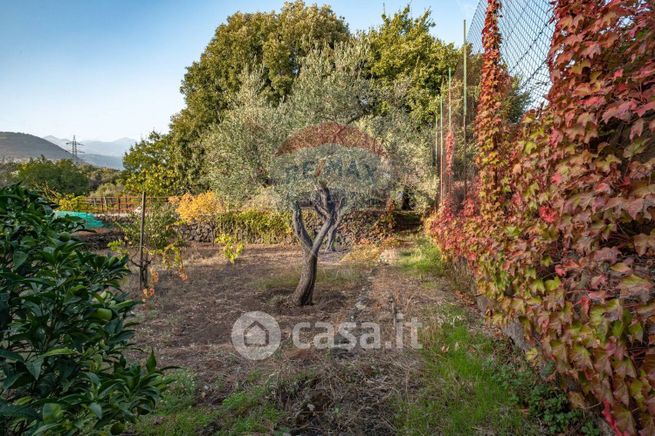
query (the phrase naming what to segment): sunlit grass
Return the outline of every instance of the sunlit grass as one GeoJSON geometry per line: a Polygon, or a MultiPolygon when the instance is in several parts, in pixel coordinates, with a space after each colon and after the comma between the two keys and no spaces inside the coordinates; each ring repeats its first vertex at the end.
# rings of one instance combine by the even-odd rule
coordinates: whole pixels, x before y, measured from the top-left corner
{"type": "Polygon", "coordinates": [[[443,275],[443,264],[441,254],[439,250],[432,241],[426,238],[420,238],[415,246],[410,249],[400,251],[398,261],[398,265],[406,271],[421,275],[443,275]]]}

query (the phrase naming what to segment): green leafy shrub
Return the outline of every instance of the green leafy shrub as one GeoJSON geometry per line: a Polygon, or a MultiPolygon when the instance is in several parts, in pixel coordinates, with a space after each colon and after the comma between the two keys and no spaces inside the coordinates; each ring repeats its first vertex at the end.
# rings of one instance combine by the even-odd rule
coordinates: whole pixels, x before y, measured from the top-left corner
{"type": "Polygon", "coordinates": [[[85,196],[66,195],[61,197],[57,201],[60,210],[66,211],[89,212],[92,210],[85,196]]]}
{"type": "Polygon", "coordinates": [[[116,252],[128,257],[132,263],[140,268],[146,288],[142,290],[145,298],[150,298],[154,293],[154,289],[150,287],[147,273],[148,269],[153,282],[157,282],[157,273],[151,266],[154,261],[158,261],[168,270],[176,270],[183,281],[187,278],[182,259],[182,248],[184,243],[178,230],[180,222],[175,210],[171,205],[154,205],[146,209],[144,225],[144,249],[145,257],[143,266],[137,263],[138,250],[140,239],[141,212],[132,213],[126,223],[116,223],[123,233],[122,240],[110,242],[109,248],[116,252]]]}
{"type": "Polygon", "coordinates": [[[230,263],[234,264],[236,260],[240,255],[244,248],[244,244],[238,241],[238,239],[233,236],[225,234],[220,234],[215,241],[218,244],[223,246],[223,250],[224,256],[228,259],[230,263]]]}
{"type": "Polygon", "coordinates": [[[241,241],[252,243],[265,243],[269,244],[285,242],[289,241],[293,237],[290,214],[277,211],[248,209],[241,211],[233,211],[224,213],[217,215],[216,222],[216,230],[217,234],[228,234],[236,237],[241,241]]]}
{"type": "MultiPolygon", "coordinates": [[[[178,228],[179,220],[174,208],[168,205],[147,206],[144,227],[144,231],[147,236],[146,241],[147,248],[151,250],[162,250],[172,243],[175,243],[179,238],[178,228]]],[[[131,214],[128,220],[124,223],[119,225],[124,235],[124,240],[128,246],[138,246],[140,235],[140,228],[141,212],[139,211],[131,214]]]]}
{"type": "Polygon", "coordinates": [[[97,432],[121,433],[125,422],[134,422],[138,416],[152,412],[164,383],[152,352],[145,366],[128,362],[124,355],[133,334],[126,320],[135,303],[119,290],[119,282],[127,273],[124,259],[90,253],[70,234],[81,227],[81,221],[66,217],[55,217],[49,204],[35,194],[19,186],[13,185],[0,190],[0,333],[1,378],[0,383],[0,427],[12,434],[73,434],[97,432]]]}

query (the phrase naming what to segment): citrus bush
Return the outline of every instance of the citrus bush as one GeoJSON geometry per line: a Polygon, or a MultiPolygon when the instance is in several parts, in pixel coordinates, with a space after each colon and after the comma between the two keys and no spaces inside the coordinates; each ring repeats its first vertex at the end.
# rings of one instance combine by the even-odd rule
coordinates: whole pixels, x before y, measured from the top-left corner
{"type": "Polygon", "coordinates": [[[67,217],[55,217],[49,204],[35,194],[15,185],[0,190],[0,356],[0,428],[12,434],[86,434],[98,432],[120,433],[127,422],[134,422],[138,416],[152,412],[164,383],[152,353],[145,366],[128,362],[124,355],[133,334],[126,320],[135,303],[119,290],[119,282],[128,272],[124,259],[90,253],[70,234],[81,227],[81,221],[67,217]]]}

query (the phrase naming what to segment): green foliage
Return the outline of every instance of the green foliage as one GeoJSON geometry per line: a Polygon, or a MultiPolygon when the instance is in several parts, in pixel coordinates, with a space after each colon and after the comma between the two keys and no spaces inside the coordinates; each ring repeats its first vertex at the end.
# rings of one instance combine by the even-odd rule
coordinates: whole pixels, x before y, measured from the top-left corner
{"type": "Polygon", "coordinates": [[[88,193],[90,187],[90,183],[89,179],[82,168],[74,163],[70,160],[60,160],[55,162],[42,158],[18,164],[15,180],[22,183],[31,188],[35,189],[51,191],[58,194],[67,194],[80,195],[88,193]]]}
{"type": "Polygon", "coordinates": [[[408,6],[391,16],[382,15],[383,24],[371,30],[366,36],[371,46],[370,59],[370,70],[375,80],[382,89],[390,90],[400,83],[405,89],[406,98],[398,103],[386,101],[383,106],[400,104],[417,120],[423,123],[432,124],[438,103],[434,96],[442,93],[441,85],[447,77],[449,67],[454,70],[457,64],[458,53],[453,44],[445,44],[430,33],[430,28],[434,26],[429,9],[415,19],[411,17],[410,7],[408,6]]]}
{"type": "Polygon", "coordinates": [[[229,110],[225,111],[221,122],[213,126],[202,139],[203,146],[207,152],[208,171],[207,178],[211,187],[221,199],[225,199],[230,204],[239,205],[258,192],[258,189],[270,183],[270,167],[276,149],[284,140],[288,129],[285,126],[282,112],[269,103],[263,94],[263,81],[257,72],[244,74],[243,85],[234,98],[234,106],[229,110]]]}
{"type": "Polygon", "coordinates": [[[215,242],[223,247],[223,251],[224,255],[230,263],[234,264],[236,260],[240,255],[244,248],[244,242],[239,242],[237,238],[231,235],[226,234],[222,233],[216,237],[215,242]]]}
{"type": "MultiPolygon", "coordinates": [[[[431,166],[431,148],[432,134],[428,129],[424,129],[401,109],[391,108],[383,114],[374,115],[373,109],[379,96],[373,82],[367,78],[367,62],[369,50],[364,42],[360,42],[338,44],[334,47],[311,51],[301,63],[301,72],[292,85],[293,92],[285,102],[277,106],[270,104],[263,93],[264,85],[260,72],[246,74],[232,109],[225,112],[222,121],[211,129],[202,141],[207,152],[208,179],[213,189],[230,203],[239,205],[256,195],[265,187],[276,181],[271,169],[281,167],[273,164],[275,153],[284,142],[295,134],[300,135],[307,126],[321,126],[327,128],[337,122],[369,135],[369,142],[376,140],[387,155],[398,190],[410,189],[416,194],[417,202],[426,207],[431,204],[436,181],[431,166]]],[[[371,200],[371,190],[362,198],[347,196],[348,207],[357,207],[371,200]]],[[[285,188],[298,186],[287,182],[285,188]]]]}
{"type": "Polygon", "coordinates": [[[116,169],[108,168],[101,168],[85,163],[80,163],[79,167],[89,180],[89,186],[90,190],[97,190],[102,184],[113,184],[117,182],[121,176],[121,171],[116,169]]]}
{"type": "Polygon", "coordinates": [[[424,275],[442,275],[444,270],[443,263],[440,251],[433,241],[426,238],[421,238],[415,248],[405,251],[400,251],[399,265],[405,270],[424,275]]]}
{"type": "Polygon", "coordinates": [[[59,210],[66,211],[88,212],[92,210],[87,200],[87,197],[81,196],[68,195],[61,197],[57,200],[59,210]]]}
{"type": "MultiPolygon", "coordinates": [[[[148,206],[147,204],[144,225],[144,232],[146,236],[145,247],[151,250],[162,250],[164,249],[179,238],[177,227],[179,223],[177,215],[173,207],[166,205],[156,205],[148,206]]],[[[131,214],[129,219],[126,224],[120,225],[124,235],[124,240],[127,245],[131,247],[138,246],[140,237],[140,230],[141,212],[138,211],[131,214]]]]}
{"type": "Polygon", "coordinates": [[[171,141],[170,135],[161,135],[153,131],[149,137],[132,146],[123,158],[124,170],[122,177],[125,188],[130,193],[140,193],[144,191],[151,196],[165,196],[185,193],[184,181],[186,177],[176,169],[175,161],[179,158],[175,145],[171,141]]]}
{"type": "MultiPolygon", "coordinates": [[[[140,240],[141,211],[133,212],[126,223],[117,223],[123,234],[123,239],[119,241],[114,241],[109,244],[109,248],[126,256],[131,256],[133,264],[145,270],[155,261],[159,261],[166,269],[176,269],[183,280],[187,279],[182,258],[182,249],[184,242],[179,234],[178,227],[180,223],[174,208],[170,204],[147,206],[144,223],[144,241],[145,265],[140,265],[136,262],[138,254],[137,250],[140,240]]],[[[157,281],[156,271],[152,269],[153,282],[157,281]]]]}
{"type": "Polygon", "coordinates": [[[271,210],[265,210],[248,209],[241,211],[233,211],[227,212],[217,215],[216,220],[216,230],[218,234],[224,234],[234,236],[240,241],[248,243],[259,243],[272,244],[286,242],[293,236],[290,214],[271,210]]]}
{"type": "Polygon", "coordinates": [[[288,95],[292,84],[300,69],[300,60],[316,47],[329,46],[349,38],[347,25],[327,6],[307,5],[301,0],[286,2],[279,13],[271,12],[244,13],[238,12],[228,18],[227,23],[220,25],[201,57],[188,68],[182,86],[187,106],[184,115],[193,120],[190,139],[195,138],[210,124],[218,121],[221,114],[231,104],[231,98],[241,87],[242,71],[261,65],[265,78],[265,94],[274,101],[288,95]]]}
{"type": "Polygon", "coordinates": [[[276,425],[282,417],[282,413],[270,399],[270,387],[265,385],[250,386],[240,391],[235,392],[223,400],[221,405],[220,424],[220,428],[226,429],[226,434],[235,434],[271,433],[276,427],[276,425]]]}
{"type": "MultiPolygon", "coordinates": [[[[431,23],[428,12],[415,20],[406,9],[391,17],[383,17],[385,23],[368,34],[353,38],[344,22],[327,6],[306,5],[300,0],[286,3],[280,12],[236,13],[220,26],[201,57],[188,68],[182,86],[186,107],[172,119],[170,134],[153,135],[133,148],[125,157],[125,185],[130,192],[138,192],[145,188],[150,195],[180,195],[186,192],[200,193],[210,187],[231,205],[239,206],[269,184],[271,159],[277,148],[291,132],[306,126],[327,121],[351,124],[374,112],[384,113],[392,109],[411,115],[406,131],[421,131],[397,146],[388,146],[405,150],[397,161],[400,191],[412,191],[420,208],[427,209],[432,203],[432,192],[437,183],[431,168],[431,135],[428,126],[432,124],[435,99],[448,66],[454,66],[457,54],[452,45],[446,45],[429,34],[431,23]],[[410,162],[419,163],[417,170],[405,171],[410,162]]],[[[406,120],[397,117],[398,127],[406,120]]]]}
{"type": "Polygon", "coordinates": [[[71,233],[81,227],[80,222],[71,218],[55,218],[51,208],[43,199],[19,186],[11,186],[0,190],[0,221],[2,225],[0,244],[0,354],[2,358],[2,384],[0,388],[0,427],[16,434],[31,434],[43,432],[58,434],[72,434],[96,432],[120,432],[123,422],[134,422],[137,416],[151,412],[159,398],[163,382],[152,353],[144,367],[128,363],[124,355],[133,334],[125,320],[136,303],[119,290],[119,282],[127,273],[124,259],[88,253],[83,244],[71,237],[71,233]]]}
{"type": "Polygon", "coordinates": [[[12,162],[0,162],[0,188],[16,182],[15,177],[15,173],[18,167],[18,163],[12,162]]]}
{"type": "Polygon", "coordinates": [[[167,384],[167,388],[163,395],[154,412],[138,420],[134,428],[138,435],[176,435],[183,436],[197,433],[204,427],[213,421],[218,413],[217,409],[212,410],[204,406],[196,405],[196,399],[197,383],[195,375],[188,369],[178,369],[166,375],[165,380],[167,384]]]}
{"type": "Polygon", "coordinates": [[[150,178],[162,178],[160,185],[169,191],[164,194],[181,194],[187,191],[198,192],[206,190],[204,173],[207,168],[205,164],[205,148],[200,140],[207,133],[210,126],[219,122],[226,110],[234,106],[234,99],[242,85],[244,73],[250,70],[259,69],[263,76],[263,96],[274,104],[288,94],[299,70],[300,60],[315,47],[330,46],[349,38],[347,26],[328,6],[305,5],[303,1],[286,2],[280,12],[236,13],[216,29],[215,35],[199,59],[188,68],[182,84],[181,90],[185,97],[186,107],[171,120],[171,133],[162,138],[167,142],[168,166],[169,171],[175,172],[178,186],[169,186],[169,179],[159,170],[151,172],[150,178]]]}
{"type": "Polygon", "coordinates": [[[98,198],[105,197],[119,197],[125,195],[125,189],[119,180],[112,182],[104,182],[97,187],[96,190],[91,193],[90,196],[98,198]]]}
{"type": "Polygon", "coordinates": [[[197,384],[194,376],[189,370],[180,370],[168,376],[169,386],[154,414],[142,417],[134,428],[139,435],[160,435],[181,436],[203,433],[214,433],[218,429],[218,434],[234,435],[241,434],[256,434],[272,433],[282,417],[282,412],[277,408],[271,393],[273,387],[268,385],[250,384],[251,380],[244,386],[227,396],[220,404],[208,406],[197,401],[197,384]]]}
{"type": "Polygon", "coordinates": [[[414,207],[420,212],[426,211],[434,203],[434,194],[438,189],[438,180],[432,164],[432,146],[434,139],[434,131],[428,127],[422,125],[408,114],[405,110],[392,107],[388,107],[383,116],[365,117],[359,124],[362,129],[381,142],[392,166],[392,173],[395,183],[393,192],[398,195],[406,194],[411,195],[414,207]]]}

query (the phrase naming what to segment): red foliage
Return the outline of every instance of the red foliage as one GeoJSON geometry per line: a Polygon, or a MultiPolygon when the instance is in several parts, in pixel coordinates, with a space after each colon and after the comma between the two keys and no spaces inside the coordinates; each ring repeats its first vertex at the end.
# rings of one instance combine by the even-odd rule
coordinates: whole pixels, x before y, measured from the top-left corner
{"type": "Polygon", "coordinates": [[[489,0],[483,38],[484,49],[481,93],[476,122],[479,181],[476,196],[467,200],[460,215],[455,213],[450,199],[437,213],[432,226],[433,235],[446,254],[468,259],[480,290],[490,301],[490,317],[500,323],[518,318],[528,335],[562,375],[577,382],[579,392],[571,392],[572,401],[579,406],[588,395],[604,405],[604,415],[617,434],[655,434],[655,295],[655,185],[653,181],[655,166],[655,13],[650,2],[638,0],[558,0],[555,6],[555,30],[548,62],[553,84],[545,112],[527,114],[517,129],[507,122],[502,111],[509,78],[500,61],[500,39],[497,22],[499,0],[489,0]]]}
{"type": "MultiPolygon", "coordinates": [[[[446,148],[445,150],[446,154],[445,158],[446,166],[445,174],[448,181],[452,181],[453,173],[453,169],[455,149],[454,136],[452,130],[449,130],[446,140],[446,148]]],[[[452,186],[449,187],[452,188],[452,186]]]]}

